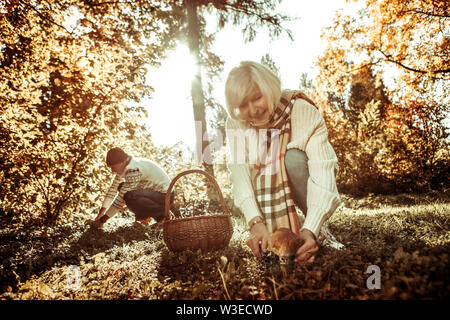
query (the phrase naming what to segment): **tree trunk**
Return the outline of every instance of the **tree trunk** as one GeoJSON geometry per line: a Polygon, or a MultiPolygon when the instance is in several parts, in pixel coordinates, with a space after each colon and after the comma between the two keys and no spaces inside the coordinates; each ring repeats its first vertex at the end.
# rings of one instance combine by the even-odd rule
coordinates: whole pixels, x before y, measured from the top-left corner
{"type": "Polygon", "coordinates": [[[192,81],[191,93],[196,131],[196,151],[197,161],[202,163],[205,170],[214,177],[214,171],[212,163],[212,156],[208,147],[209,140],[206,123],[205,114],[205,102],[201,76],[200,49],[200,31],[197,13],[197,6],[194,0],[185,0],[185,4],[187,8],[188,28],[188,41],[190,53],[192,54],[196,63],[196,72],[192,81]]]}

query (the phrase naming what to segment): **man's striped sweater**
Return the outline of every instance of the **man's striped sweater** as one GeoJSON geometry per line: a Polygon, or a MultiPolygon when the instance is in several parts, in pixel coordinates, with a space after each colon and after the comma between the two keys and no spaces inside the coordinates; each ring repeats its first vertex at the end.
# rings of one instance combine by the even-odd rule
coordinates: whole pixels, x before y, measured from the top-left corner
{"type": "Polygon", "coordinates": [[[125,207],[124,194],[129,191],[135,190],[148,189],[166,194],[166,192],[171,182],[171,180],[161,167],[154,162],[148,159],[132,157],[125,169],[123,175],[116,175],[107,193],[103,202],[102,207],[107,208],[106,215],[110,218],[125,207]]]}

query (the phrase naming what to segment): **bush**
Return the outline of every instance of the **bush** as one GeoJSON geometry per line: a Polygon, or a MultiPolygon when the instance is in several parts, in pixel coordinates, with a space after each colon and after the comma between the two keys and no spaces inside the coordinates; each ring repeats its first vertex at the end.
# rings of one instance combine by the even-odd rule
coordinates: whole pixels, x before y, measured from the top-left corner
{"type": "Polygon", "coordinates": [[[352,122],[336,109],[328,109],[324,112],[329,132],[329,139],[335,150],[339,161],[340,170],[336,180],[340,191],[356,195],[361,195],[369,193],[394,193],[406,191],[419,191],[432,188],[448,187],[448,180],[446,176],[449,166],[450,155],[448,151],[448,134],[438,114],[437,107],[423,105],[416,102],[410,102],[404,106],[394,105],[383,105],[379,102],[372,101],[357,113],[356,117],[359,121],[352,122]]]}

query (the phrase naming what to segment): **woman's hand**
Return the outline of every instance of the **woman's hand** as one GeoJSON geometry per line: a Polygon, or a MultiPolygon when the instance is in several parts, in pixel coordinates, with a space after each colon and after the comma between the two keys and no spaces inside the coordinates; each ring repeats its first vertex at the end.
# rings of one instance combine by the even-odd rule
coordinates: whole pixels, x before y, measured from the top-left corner
{"type": "Polygon", "coordinates": [[[300,232],[300,237],[304,242],[302,246],[297,250],[295,262],[300,262],[313,263],[316,255],[319,250],[319,247],[316,241],[315,236],[310,230],[304,229],[300,232]]]}
{"type": "Polygon", "coordinates": [[[265,254],[268,251],[271,245],[270,242],[270,238],[271,238],[266,225],[262,222],[258,222],[252,226],[250,230],[250,237],[247,244],[251,249],[254,254],[257,258],[261,259],[262,257],[260,253],[259,246],[265,254]]]}

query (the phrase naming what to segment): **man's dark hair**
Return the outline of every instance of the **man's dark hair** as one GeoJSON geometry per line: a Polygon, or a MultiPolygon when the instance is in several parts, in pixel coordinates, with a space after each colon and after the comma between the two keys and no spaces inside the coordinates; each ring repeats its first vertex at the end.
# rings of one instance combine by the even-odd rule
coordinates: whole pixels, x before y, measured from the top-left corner
{"type": "Polygon", "coordinates": [[[118,163],[122,162],[128,159],[129,155],[120,148],[116,147],[113,147],[115,148],[111,148],[107,153],[106,160],[107,165],[109,166],[114,165],[118,163]]]}

